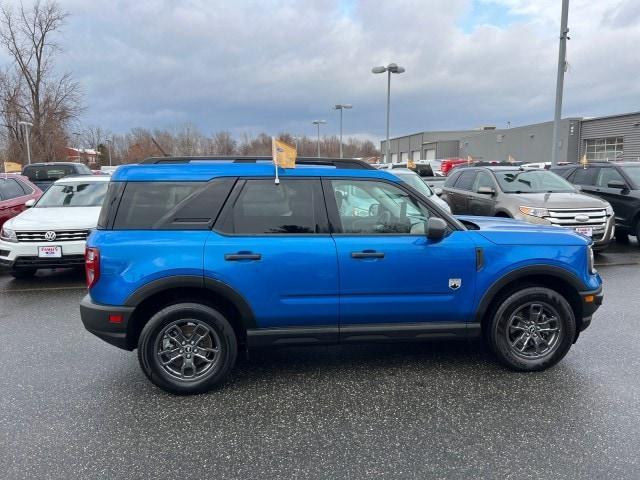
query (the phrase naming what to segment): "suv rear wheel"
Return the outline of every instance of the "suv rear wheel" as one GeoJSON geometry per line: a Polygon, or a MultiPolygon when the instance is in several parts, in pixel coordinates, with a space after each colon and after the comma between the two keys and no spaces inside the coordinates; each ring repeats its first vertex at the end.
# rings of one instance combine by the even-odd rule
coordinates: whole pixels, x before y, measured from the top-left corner
{"type": "Polygon", "coordinates": [[[206,392],[222,382],[231,370],[237,357],[237,342],[235,332],[226,318],[218,311],[206,305],[195,303],[181,303],[169,306],[157,312],[143,328],[138,343],[138,356],[141,367],[146,375],[154,384],[167,391],[178,394],[189,394],[206,392]]]}
{"type": "Polygon", "coordinates": [[[563,296],[551,289],[540,287],[530,287],[515,292],[505,299],[498,307],[488,326],[486,334],[490,347],[502,363],[515,370],[524,371],[537,371],[546,369],[558,363],[566,354],[570,348],[576,331],[575,317],[569,304],[563,296]]]}

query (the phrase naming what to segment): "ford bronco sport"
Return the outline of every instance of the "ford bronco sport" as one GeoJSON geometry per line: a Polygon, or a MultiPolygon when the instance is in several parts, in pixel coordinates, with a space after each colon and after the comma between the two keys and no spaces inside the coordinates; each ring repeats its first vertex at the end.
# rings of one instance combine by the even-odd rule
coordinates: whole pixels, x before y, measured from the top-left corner
{"type": "Polygon", "coordinates": [[[233,367],[239,349],[261,346],[302,345],[484,336],[497,358],[506,366],[519,371],[543,370],[563,359],[602,301],[601,279],[594,268],[590,240],[572,231],[501,218],[454,217],[395,176],[355,160],[299,159],[297,169],[280,169],[280,184],[274,183],[274,166],[267,158],[175,158],[169,157],[118,168],[111,180],[97,227],[87,240],[86,270],[89,292],[80,305],[84,327],[104,340],[125,350],[137,350],[141,368],[151,381],[168,392],[201,393],[220,383],[233,367]],[[342,208],[351,195],[358,195],[359,209],[342,208]]]}

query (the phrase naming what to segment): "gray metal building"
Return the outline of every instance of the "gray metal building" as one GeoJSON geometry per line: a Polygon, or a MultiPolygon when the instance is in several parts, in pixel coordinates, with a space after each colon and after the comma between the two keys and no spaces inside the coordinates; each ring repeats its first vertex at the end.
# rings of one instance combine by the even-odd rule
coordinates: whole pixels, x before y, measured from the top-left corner
{"type": "MultiPolygon", "coordinates": [[[[475,160],[494,160],[505,161],[510,158],[525,162],[541,162],[550,160],[553,122],[535,124],[505,129],[497,129],[493,127],[484,127],[474,130],[422,132],[390,139],[390,157],[392,162],[405,162],[409,160],[457,158],[471,157],[475,160]]],[[[558,161],[576,162],[585,154],[588,160],[640,160],[640,112],[593,118],[582,118],[578,117],[566,118],[561,121],[558,144],[558,161]]],[[[381,141],[381,151],[385,152],[385,141],[381,141]]]]}

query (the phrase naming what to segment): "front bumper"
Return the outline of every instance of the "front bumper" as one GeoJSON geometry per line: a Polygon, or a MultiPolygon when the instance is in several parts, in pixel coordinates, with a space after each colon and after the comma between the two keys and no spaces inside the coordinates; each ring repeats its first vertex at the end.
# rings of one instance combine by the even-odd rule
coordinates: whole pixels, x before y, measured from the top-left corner
{"type": "Polygon", "coordinates": [[[86,329],[106,342],[123,349],[128,350],[134,349],[129,346],[127,335],[129,320],[135,307],[128,307],[105,305],[94,303],[88,293],[80,302],[80,309],[81,319],[86,329]]]}
{"type": "Polygon", "coordinates": [[[593,315],[603,303],[604,295],[601,286],[597,290],[580,292],[580,295],[582,303],[582,318],[580,324],[580,331],[583,331],[589,327],[593,315]]]}
{"type": "Polygon", "coordinates": [[[59,268],[79,267],[84,265],[84,255],[86,242],[84,240],[67,242],[7,242],[0,239],[0,266],[16,269],[59,268]],[[38,246],[51,246],[52,245],[61,246],[62,250],[62,257],[58,258],[42,258],[38,257],[38,246]]]}

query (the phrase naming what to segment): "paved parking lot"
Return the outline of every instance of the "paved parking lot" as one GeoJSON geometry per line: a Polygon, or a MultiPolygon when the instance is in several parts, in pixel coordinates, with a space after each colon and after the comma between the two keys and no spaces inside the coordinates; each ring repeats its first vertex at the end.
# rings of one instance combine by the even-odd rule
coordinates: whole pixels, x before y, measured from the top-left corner
{"type": "Polygon", "coordinates": [[[31,281],[17,281],[0,273],[0,478],[383,478],[640,478],[640,347],[639,318],[640,248],[633,244],[598,257],[607,299],[592,324],[562,363],[550,371],[537,374],[516,374],[500,368],[480,342],[299,348],[252,352],[250,358],[241,360],[225,388],[197,397],[172,397],[149,384],[139,369],[135,353],[121,351],[88,334],[80,324],[77,302],[85,294],[82,275],[74,272],[48,272],[31,281]]]}

